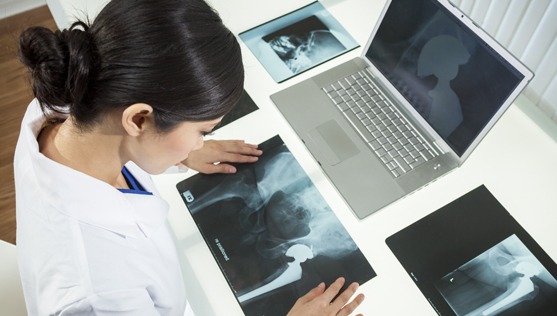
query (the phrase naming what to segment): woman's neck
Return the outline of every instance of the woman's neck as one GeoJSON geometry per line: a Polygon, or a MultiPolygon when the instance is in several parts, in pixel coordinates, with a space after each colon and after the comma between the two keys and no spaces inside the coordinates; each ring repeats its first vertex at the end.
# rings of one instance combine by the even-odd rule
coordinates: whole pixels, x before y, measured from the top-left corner
{"type": "Polygon", "coordinates": [[[40,152],[47,157],[59,163],[86,174],[109,184],[117,188],[127,188],[127,184],[121,172],[122,167],[127,161],[122,155],[122,144],[123,136],[121,130],[111,124],[97,125],[90,130],[82,131],[77,127],[73,118],[69,117],[63,123],[54,125],[48,126],[41,132],[38,139],[40,152]]]}

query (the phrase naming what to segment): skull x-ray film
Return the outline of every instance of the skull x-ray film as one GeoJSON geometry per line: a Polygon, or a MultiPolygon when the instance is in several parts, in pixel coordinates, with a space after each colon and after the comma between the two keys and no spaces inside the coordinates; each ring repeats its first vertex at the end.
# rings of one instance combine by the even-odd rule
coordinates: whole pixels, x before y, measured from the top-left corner
{"type": "Polygon", "coordinates": [[[369,263],[279,136],[275,136],[259,145],[263,153],[258,162],[253,164],[237,164],[237,174],[196,175],[179,183],[177,188],[245,314],[250,315],[285,315],[297,299],[322,282],[330,284],[339,276],[345,277],[348,284],[355,282],[364,283],[377,275],[369,263]]]}
{"type": "Polygon", "coordinates": [[[239,34],[240,37],[269,73],[276,82],[281,82],[355,48],[359,47],[357,43],[338,21],[317,1],[307,6],[239,34]]]}
{"type": "Polygon", "coordinates": [[[439,315],[477,316],[498,315],[557,315],[557,266],[543,250],[484,186],[481,186],[404,229],[387,239],[388,245],[427,299],[439,315]]]}

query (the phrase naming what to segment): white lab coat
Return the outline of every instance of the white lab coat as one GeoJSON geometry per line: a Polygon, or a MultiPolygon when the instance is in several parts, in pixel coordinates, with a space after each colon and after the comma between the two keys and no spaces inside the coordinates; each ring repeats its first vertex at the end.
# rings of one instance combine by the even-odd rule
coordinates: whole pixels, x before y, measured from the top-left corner
{"type": "Polygon", "coordinates": [[[48,159],[38,151],[37,135],[45,120],[36,99],[29,106],[24,117],[14,159],[16,194],[18,259],[27,308],[30,315],[181,315],[191,313],[186,300],[184,285],[174,241],[166,219],[168,205],[159,196],[148,174],[131,162],[125,166],[151,195],[123,193],[108,184],[48,159]]]}

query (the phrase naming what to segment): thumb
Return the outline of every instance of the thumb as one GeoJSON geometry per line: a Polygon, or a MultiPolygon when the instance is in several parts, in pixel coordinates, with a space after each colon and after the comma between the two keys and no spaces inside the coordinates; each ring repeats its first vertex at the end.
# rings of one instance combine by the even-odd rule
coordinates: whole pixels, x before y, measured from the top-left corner
{"type": "Polygon", "coordinates": [[[207,174],[222,173],[227,174],[236,173],[237,169],[232,165],[221,163],[218,164],[206,164],[201,168],[199,168],[204,170],[198,170],[199,172],[207,174]]]}

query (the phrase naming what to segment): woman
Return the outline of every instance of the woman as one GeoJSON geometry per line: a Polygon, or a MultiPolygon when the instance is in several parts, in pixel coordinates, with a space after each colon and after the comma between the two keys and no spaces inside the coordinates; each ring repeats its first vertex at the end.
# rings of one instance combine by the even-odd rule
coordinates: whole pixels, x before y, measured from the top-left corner
{"type": "MultiPolygon", "coordinates": [[[[20,36],[20,57],[31,71],[36,99],[29,106],[24,118],[15,157],[18,256],[29,315],[180,315],[191,312],[187,303],[175,246],[165,221],[168,205],[159,196],[148,174],[157,174],[182,161],[193,167],[207,168],[224,150],[217,145],[202,151],[203,135],[210,132],[237,101],[243,90],[243,71],[239,44],[214,11],[202,0],[173,1],[151,0],[109,2],[90,27],[78,21],[70,29],[54,33],[44,28],[28,28],[20,36]]],[[[348,315],[364,300],[361,295],[348,303],[358,284],[352,284],[334,300],[344,282],[341,277],[326,290],[323,283],[298,300],[290,315],[348,315]]],[[[222,144],[234,156],[252,160],[259,154],[254,146],[235,142],[222,144]]]]}

